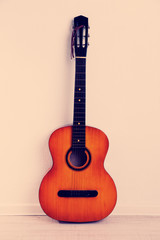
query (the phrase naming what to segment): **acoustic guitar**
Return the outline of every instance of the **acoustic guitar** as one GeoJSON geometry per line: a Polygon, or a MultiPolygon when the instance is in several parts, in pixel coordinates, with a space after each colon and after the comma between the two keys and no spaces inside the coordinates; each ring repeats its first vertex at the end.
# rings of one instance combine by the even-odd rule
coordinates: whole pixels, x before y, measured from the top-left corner
{"type": "Polygon", "coordinates": [[[53,160],[53,166],[44,177],[41,183],[39,191],[39,198],[41,206],[45,213],[50,217],[59,221],[74,222],[89,222],[101,220],[111,213],[116,203],[117,197],[116,187],[113,180],[104,168],[104,161],[109,145],[108,137],[100,130],[94,127],[86,126],[85,121],[86,109],[85,105],[86,97],[86,59],[88,43],[88,18],[82,16],[74,17],[74,28],[72,36],[72,47],[74,47],[75,57],[75,81],[74,104],[74,108],[73,125],[60,128],[54,131],[51,135],[49,141],[49,147],[53,160]]]}

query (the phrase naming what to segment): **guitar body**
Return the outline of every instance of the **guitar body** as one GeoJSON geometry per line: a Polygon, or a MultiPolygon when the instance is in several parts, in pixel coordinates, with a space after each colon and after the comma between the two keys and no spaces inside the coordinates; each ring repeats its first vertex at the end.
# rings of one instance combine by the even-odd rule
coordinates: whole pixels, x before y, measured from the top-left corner
{"type": "Polygon", "coordinates": [[[100,220],[109,215],[112,211],[116,203],[117,195],[115,184],[109,174],[104,170],[104,161],[108,148],[109,144],[107,136],[100,130],[95,128],[86,126],[85,131],[86,140],[85,143],[87,160],[81,167],[77,166],[72,167],[72,162],[70,162],[70,156],[72,144],[72,126],[68,126],[56,130],[51,136],[49,142],[49,146],[53,161],[53,165],[51,169],[44,177],[41,183],[39,191],[39,198],[41,206],[45,213],[49,216],[60,221],[75,222],[88,222],[100,220]],[[92,196],[88,191],[90,191],[93,190],[96,194],[92,196]],[[67,193],[64,191],[70,191],[71,196],[67,193]],[[76,195],[77,191],[81,194],[83,195],[76,195]],[[61,191],[65,194],[60,195],[61,191]]]}

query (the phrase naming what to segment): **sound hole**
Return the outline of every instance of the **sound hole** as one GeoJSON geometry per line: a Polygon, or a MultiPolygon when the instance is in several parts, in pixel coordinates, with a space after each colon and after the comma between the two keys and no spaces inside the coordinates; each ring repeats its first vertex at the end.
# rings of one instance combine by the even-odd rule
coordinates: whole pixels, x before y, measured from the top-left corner
{"type": "Polygon", "coordinates": [[[66,161],[69,167],[75,170],[81,170],[87,167],[89,164],[91,160],[91,156],[89,151],[87,151],[89,150],[85,148],[83,149],[72,149],[71,147],[67,153],[66,157],[66,161]]]}
{"type": "Polygon", "coordinates": [[[61,190],[58,192],[58,196],[61,197],[73,197],[71,198],[76,197],[87,197],[85,198],[92,197],[96,197],[98,195],[98,191],[96,190],[61,190]]]}
{"type": "Polygon", "coordinates": [[[86,163],[87,159],[87,156],[85,152],[83,151],[72,151],[71,155],[70,156],[70,162],[73,166],[77,167],[81,167],[82,166],[86,163]]]}

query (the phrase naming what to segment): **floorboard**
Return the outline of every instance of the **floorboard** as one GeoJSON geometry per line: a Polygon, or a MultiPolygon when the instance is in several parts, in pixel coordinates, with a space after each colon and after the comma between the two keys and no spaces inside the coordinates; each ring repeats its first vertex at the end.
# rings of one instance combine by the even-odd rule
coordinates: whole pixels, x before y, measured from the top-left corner
{"type": "Polygon", "coordinates": [[[93,223],[78,224],[68,223],[61,223],[46,216],[0,216],[0,239],[5,240],[69,240],[131,240],[160,240],[160,216],[117,216],[113,215],[101,221],[93,223]]]}

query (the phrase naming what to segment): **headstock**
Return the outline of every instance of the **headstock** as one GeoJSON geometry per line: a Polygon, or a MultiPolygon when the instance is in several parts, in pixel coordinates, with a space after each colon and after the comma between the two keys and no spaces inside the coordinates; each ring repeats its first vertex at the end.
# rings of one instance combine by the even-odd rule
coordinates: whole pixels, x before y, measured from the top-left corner
{"type": "Polygon", "coordinates": [[[72,57],[73,55],[73,45],[75,50],[75,55],[81,57],[86,57],[88,44],[88,18],[81,15],[79,16],[74,18],[74,23],[72,37],[72,57]]]}

